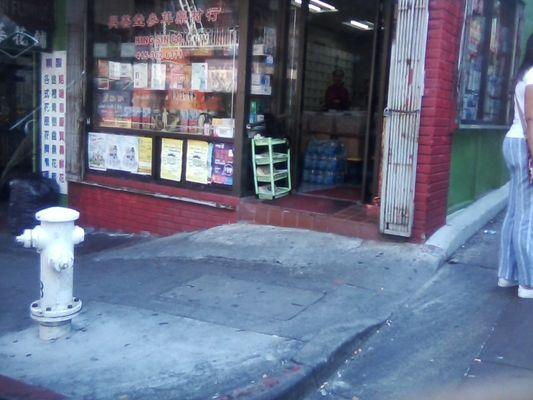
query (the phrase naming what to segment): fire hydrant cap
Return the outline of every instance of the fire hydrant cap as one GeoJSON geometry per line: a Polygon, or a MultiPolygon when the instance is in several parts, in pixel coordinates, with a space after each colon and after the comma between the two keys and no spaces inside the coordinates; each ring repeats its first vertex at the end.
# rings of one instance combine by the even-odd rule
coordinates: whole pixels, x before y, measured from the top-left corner
{"type": "Polygon", "coordinates": [[[73,209],[62,207],[51,207],[37,212],[35,216],[38,221],[51,222],[65,222],[74,221],[79,218],[79,212],[73,209]]]}

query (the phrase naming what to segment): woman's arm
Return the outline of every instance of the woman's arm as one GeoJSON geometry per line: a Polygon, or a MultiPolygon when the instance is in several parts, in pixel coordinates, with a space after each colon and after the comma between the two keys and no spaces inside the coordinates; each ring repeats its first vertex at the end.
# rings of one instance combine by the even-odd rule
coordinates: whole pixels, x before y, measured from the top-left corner
{"type": "Polygon", "coordinates": [[[533,155],[533,84],[526,85],[525,96],[524,111],[524,115],[526,126],[526,132],[530,154],[533,155]]]}

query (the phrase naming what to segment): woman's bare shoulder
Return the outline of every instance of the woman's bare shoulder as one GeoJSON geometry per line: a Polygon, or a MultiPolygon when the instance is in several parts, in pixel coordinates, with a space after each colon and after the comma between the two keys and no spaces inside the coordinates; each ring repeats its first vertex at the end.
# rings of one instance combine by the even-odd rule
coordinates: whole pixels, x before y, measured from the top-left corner
{"type": "Polygon", "coordinates": [[[529,68],[525,73],[522,80],[523,80],[526,85],[532,85],[533,83],[533,66],[529,68]]]}

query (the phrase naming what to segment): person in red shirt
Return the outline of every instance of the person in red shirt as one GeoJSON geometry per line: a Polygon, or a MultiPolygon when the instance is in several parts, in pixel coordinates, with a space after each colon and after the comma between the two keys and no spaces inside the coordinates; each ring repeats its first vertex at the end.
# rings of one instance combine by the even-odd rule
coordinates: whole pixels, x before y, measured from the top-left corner
{"type": "Polygon", "coordinates": [[[344,86],[343,77],[344,79],[344,72],[339,69],[332,72],[333,80],[333,84],[328,87],[326,91],[325,98],[325,110],[348,110],[350,103],[349,94],[347,90],[344,86]]]}

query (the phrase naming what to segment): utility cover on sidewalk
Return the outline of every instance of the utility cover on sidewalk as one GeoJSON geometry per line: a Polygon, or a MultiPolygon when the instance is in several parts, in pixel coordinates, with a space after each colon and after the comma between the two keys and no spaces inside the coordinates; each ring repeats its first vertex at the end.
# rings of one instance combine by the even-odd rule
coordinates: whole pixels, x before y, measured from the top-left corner
{"type": "Polygon", "coordinates": [[[289,287],[268,284],[213,275],[204,275],[199,278],[186,283],[162,294],[163,297],[174,299],[179,303],[191,306],[218,308],[220,312],[243,313],[262,316],[266,319],[287,320],[292,318],[322,297],[323,293],[289,287]]]}

